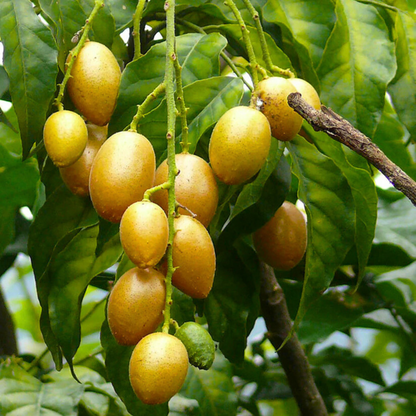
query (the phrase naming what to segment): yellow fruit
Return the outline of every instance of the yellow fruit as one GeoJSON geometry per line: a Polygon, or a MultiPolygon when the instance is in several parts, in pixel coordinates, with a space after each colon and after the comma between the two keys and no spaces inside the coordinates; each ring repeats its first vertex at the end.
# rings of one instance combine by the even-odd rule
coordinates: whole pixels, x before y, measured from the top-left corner
{"type": "Polygon", "coordinates": [[[86,42],[76,58],[71,71],[71,77],[68,81],[67,88],[70,98],[79,111],[90,121],[95,124],[103,126],[108,123],[114,110],[119,89],[121,74],[120,68],[115,57],[112,53],[105,45],[95,42],[86,42]]]}
{"type": "Polygon", "coordinates": [[[99,215],[110,222],[119,222],[125,210],[132,204],[142,199],[145,191],[153,185],[155,172],[155,155],[152,145],[143,135],[133,132],[125,132],[115,133],[102,145],[94,160],[90,175],[90,194],[92,202],[99,215]]]}
{"type": "MultiPolygon", "coordinates": [[[[208,226],[214,215],[218,204],[218,187],[213,172],[207,162],[198,156],[186,153],[176,154],[176,165],[179,171],[175,181],[175,196],[177,201],[182,205],[188,208],[204,226],[208,226]]],[[[168,167],[166,159],[156,170],[155,182],[155,186],[166,182],[168,178],[168,167]]],[[[152,196],[152,200],[163,208],[166,213],[168,212],[168,190],[162,190],[152,196]]],[[[179,207],[179,214],[192,215],[185,209],[179,207]]]]}
{"type": "Polygon", "coordinates": [[[51,115],[47,120],[44,126],[43,134],[44,144],[49,156],[55,165],[59,167],[64,167],[69,166],[77,161],[81,156],[87,144],[88,134],[87,128],[83,119],[76,113],[71,111],[63,110],[51,115]]]}
{"type": "Polygon", "coordinates": [[[303,257],[305,253],[307,244],[307,233],[306,222],[304,216],[292,203],[285,201],[281,207],[276,212],[273,218],[253,234],[253,242],[259,257],[265,262],[276,269],[289,270],[297,265],[303,257]]]}
{"type": "Polygon", "coordinates": [[[298,114],[288,105],[287,98],[290,93],[297,91],[290,81],[286,79],[278,77],[270,77],[258,83],[255,94],[262,101],[261,110],[266,116],[271,126],[272,136],[279,140],[288,141],[294,138],[300,129],[303,121],[302,117],[298,114]]]}
{"type": "Polygon", "coordinates": [[[173,263],[174,267],[178,267],[173,274],[172,281],[173,285],[189,296],[200,299],[207,297],[212,287],[215,272],[216,262],[214,247],[210,236],[207,230],[200,222],[193,218],[188,216],[181,216],[175,219],[175,234],[173,244],[173,263]]]}
{"type": "Polygon", "coordinates": [[[76,162],[69,166],[64,168],[60,168],[60,173],[63,180],[72,193],[84,197],[89,195],[89,178],[91,169],[95,156],[107,137],[107,126],[103,126],[103,127],[92,124],[87,124],[88,134],[88,139],[87,144],[82,155],[76,162]]]}
{"type": "Polygon", "coordinates": [[[151,202],[140,201],[133,204],[126,210],[121,220],[120,227],[120,239],[125,252],[131,261],[141,268],[153,267],[159,262],[165,253],[168,242],[168,236],[169,232],[168,221],[164,211],[157,205],[151,202]]]}
{"type": "Polygon", "coordinates": [[[243,183],[249,179],[257,173],[265,162],[269,152],[271,141],[270,125],[266,118],[261,112],[249,107],[239,106],[228,110],[220,119],[213,130],[209,146],[209,155],[211,166],[216,176],[223,182],[230,185],[243,183]]]}
{"type": "Polygon", "coordinates": [[[188,355],[185,347],[181,341],[170,334],[158,332],[149,335],[142,339],[135,348],[130,359],[129,369],[130,383],[136,395],[143,403],[152,405],[164,403],[176,394],[181,388],[186,378],[188,367],[188,355]]]}
{"type": "Polygon", "coordinates": [[[165,298],[166,292],[164,280],[164,276],[158,271],[152,268],[146,269],[133,268],[120,277],[111,292],[108,303],[107,316],[110,329],[117,342],[121,345],[135,345],[144,337],[154,331],[163,320],[163,312],[165,304],[165,298]]]}
{"type": "Polygon", "coordinates": [[[319,96],[315,89],[311,84],[304,80],[299,78],[295,78],[287,80],[297,89],[295,90],[302,94],[302,98],[309,104],[317,110],[320,110],[321,104],[319,96]]]}

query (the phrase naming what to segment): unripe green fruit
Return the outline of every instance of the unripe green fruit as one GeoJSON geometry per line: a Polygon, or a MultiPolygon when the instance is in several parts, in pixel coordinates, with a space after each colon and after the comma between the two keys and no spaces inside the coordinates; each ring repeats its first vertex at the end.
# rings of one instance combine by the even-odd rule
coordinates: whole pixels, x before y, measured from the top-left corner
{"type": "Polygon", "coordinates": [[[223,182],[230,185],[243,183],[255,175],[262,167],[268,155],[271,142],[271,135],[269,123],[266,118],[261,112],[249,107],[239,106],[228,110],[218,121],[212,133],[209,146],[209,157],[212,169],[217,177],[223,182]]]}
{"type": "Polygon", "coordinates": [[[111,292],[108,303],[107,316],[110,329],[117,342],[121,345],[135,345],[144,337],[154,331],[163,320],[163,312],[165,305],[165,299],[166,293],[164,277],[160,272],[152,268],[146,269],[133,268],[120,277],[111,292]]]}
{"type": "Polygon", "coordinates": [[[253,242],[259,257],[265,262],[274,268],[284,270],[289,270],[296,266],[300,261],[305,253],[307,244],[307,231],[305,218],[295,205],[286,200],[276,212],[271,220],[253,234],[253,242]]]}
{"type": "Polygon", "coordinates": [[[317,92],[313,86],[305,80],[298,78],[293,78],[288,80],[296,89],[301,94],[303,99],[309,104],[317,110],[320,110],[321,104],[319,96],[317,92]]]}
{"type": "Polygon", "coordinates": [[[123,215],[120,225],[120,238],[124,251],[132,262],[141,268],[153,267],[159,262],[165,253],[168,242],[169,227],[168,226],[168,220],[165,213],[161,207],[149,201],[141,201],[130,205],[123,215]]]}
{"type": "Polygon", "coordinates": [[[108,123],[114,110],[119,89],[121,74],[120,68],[115,57],[109,49],[104,45],[97,42],[90,41],[85,43],[83,47],[77,56],[71,71],[71,76],[68,81],[67,87],[70,98],[79,111],[90,121],[95,124],[103,126],[108,123]]]}
{"type": "Polygon", "coordinates": [[[293,139],[299,131],[303,121],[302,117],[298,114],[288,105],[287,98],[290,93],[298,91],[296,89],[289,80],[279,77],[271,77],[265,79],[258,83],[255,93],[262,103],[261,108],[262,113],[266,116],[270,124],[272,136],[281,141],[289,141],[293,139]]]}
{"type": "Polygon", "coordinates": [[[164,403],[176,394],[181,388],[186,378],[188,367],[188,355],[185,347],[179,339],[167,333],[157,332],[149,335],[144,338],[138,343],[133,352],[130,360],[129,369],[130,383],[136,395],[143,403],[152,405],[164,403]]]}
{"type": "Polygon", "coordinates": [[[83,119],[75,112],[66,110],[62,110],[52,114],[47,120],[44,126],[43,134],[44,144],[50,158],[57,167],[66,167],[71,165],[77,161],[81,156],[87,144],[88,136],[87,128],[83,119]]]}
{"type": "Polygon", "coordinates": [[[212,366],[215,356],[215,345],[208,331],[198,324],[194,322],[186,322],[176,331],[175,336],[181,340],[187,349],[190,364],[201,369],[207,370],[212,366]]]}

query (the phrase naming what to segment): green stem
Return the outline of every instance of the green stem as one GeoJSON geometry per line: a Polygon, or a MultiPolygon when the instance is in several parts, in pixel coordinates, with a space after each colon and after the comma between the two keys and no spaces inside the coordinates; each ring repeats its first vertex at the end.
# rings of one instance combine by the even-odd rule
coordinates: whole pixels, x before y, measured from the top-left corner
{"type": "MultiPolygon", "coordinates": [[[[226,62],[239,79],[241,79],[250,91],[252,91],[253,87],[245,80],[243,76],[234,63],[230,58],[225,52],[221,51],[220,54],[221,58],[226,62]]],[[[193,23],[177,18],[177,22],[181,25],[187,27],[192,30],[199,33],[203,34],[207,34],[205,30],[199,26],[193,23]]]]}
{"type": "Polygon", "coordinates": [[[90,28],[91,28],[92,22],[98,12],[104,5],[104,0],[95,0],[95,4],[93,9],[90,15],[87,19],[85,24],[81,30],[82,31],[82,35],[77,45],[70,54],[70,59],[67,65],[64,78],[59,88],[59,92],[57,97],[54,103],[58,108],[61,112],[64,108],[62,102],[65,90],[66,85],[71,75],[71,71],[75,61],[80,51],[84,45],[87,39],[90,28]]]}
{"type": "Polygon", "coordinates": [[[140,120],[145,116],[145,112],[150,104],[152,102],[160,95],[165,91],[165,83],[163,82],[157,86],[146,98],[141,105],[138,105],[136,115],[134,116],[130,125],[130,129],[128,130],[132,131],[137,132],[137,127],[140,120]]]}
{"type": "Polygon", "coordinates": [[[189,132],[187,120],[187,110],[185,103],[183,90],[182,79],[182,68],[177,58],[174,61],[175,72],[176,78],[176,99],[178,103],[179,110],[179,114],[181,121],[182,140],[180,144],[182,148],[182,153],[188,153],[189,150],[188,133],[189,132]]]}
{"type": "Polygon", "coordinates": [[[33,360],[29,367],[28,367],[26,371],[29,372],[36,367],[39,363],[46,355],[49,351],[49,349],[47,348],[34,360],[33,360]]]}
{"type": "Polygon", "coordinates": [[[170,188],[170,182],[168,181],[153,187],[149,189],[145,192],[143,197],[143,201],[150,201],[151,196],[155,193],[161,190],[168,189],[170,188]]]}
{"type": "Polygon", "coordinates": [[[259,65],[258,65],[252,44],[249,36],[249,32],[247,27],[243,19],[239,10],[233,0],[227,0],[223,3],[231,9],[237,21],[240,26],[244,42],[246,46],[250,64],[254,87],[256,87],[259,81],[258,74],[259,65]]]}
{"type": "Polygon", "coordinates": [[[164,321],[162,331],[168,334],[170,322],[170,312],[172,301],[172,275],[174,271],[172,251],[173,249],[173,242],[175,231],[174,227],[175,207],[175,178],[178,172],[176,167],[175,156],[175,131],[176,113],[174,83],[174,61],[177,57],[175,51],[175,0],[165,0],[166,22],[166,60],[165,79],[166,91],[167,113],[167,157],[169,170],[168,177],[168,181],[170,185],[168,191],[168,212],[169,234],[167,253],[166,297],[164,315],[164,321]]]}
{"type": "Polygon", "coordinates": [[[141,52],[140,35],[140,25],[145,4],[146,4],[146,0],[139,0],[134,14],[133,17],[133,34],[132,32],[134,43],[134,56],[133,60],[135,60],[141,57],[142,56],[141,52]]]}
{"type": "Polygon", "coordinates": [[[273,64],[268,47],[264,33],[261,23],[259,14],[249,0],[243,0],[244,3],[247,9],[250,13],[254,21],[260,42],[261,47],[264,60],[266,64],[266,68],[271,72],[274,73],[291,78],[295,77],[294,73],[289,69],[285,70],[273,64]]]}
{"type": "Polygon", "coordinates": [[[88,355],[87,356],[73,362],[73,366],[78,365],[79,365],[84,362],[93,357],[103,353],[105,349],[101,348],[95,352],[92,353],[88,355]]]}
{"type": "Polygon", "coordinates": [[[80,319],[80,323],[84,322],[87,319],[99,308],[101,304],[107,300],[107,297],[104,297],[104,298],[96,302],[89,312],[88,312],[80,319]]]}

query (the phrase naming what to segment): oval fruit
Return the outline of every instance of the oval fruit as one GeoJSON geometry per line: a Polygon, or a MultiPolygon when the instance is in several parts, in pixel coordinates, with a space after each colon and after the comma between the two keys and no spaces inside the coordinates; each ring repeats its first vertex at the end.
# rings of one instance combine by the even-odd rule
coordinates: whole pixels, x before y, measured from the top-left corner
{"type": "Polygon", "coordinates": [[[272,136],[281,141],[288,141],[294,138],[300,130],[303,121],[302,117],[298,114],[288,105],[287,98],[290,93],[297,92],[296,88],[291,84],[289,80],[279,77],[270,77],[258,83],[255,93],[262,103],[261,109],[262,113],[266,115],[271,127],[272,136]]]}
{"type": "Polygon", "coordinates": [[[161,207],[149,201],[140,201],[129,206],[123,215],[120,225],[120,238],[124,251],[132,262],[141,268],[153,267],[159,262],[165,253],[168,242],[169,229],[168,220],[165,213],[161,207]]]}
{"type": "Polygon", "coordinates": [[[170,334],[158,332],[147,336],[140,341],[133,351],[129,365],[129,375],[131,385],[136,395],[143,403],[152,405],[164,403],[176,394],[181,388],[185,380],[188,369],[188,357],[186,349],[182,342],[170,334]]]}
{"type": "Polygon", "coordinates": [[[125,210],[132,204],[142,199],[145,191],[153,186],[155,171],[155,155],[152,145],[144,136],[134,132],[125,131],[114,134],[102,145],[94,160],[90,175],[90,194],[92,202],[99,215],[110,222],[119,222],[125,210]]]}
{"type": "Polygon", "coordinates": [[[79,111],[90,121],[95,124],[103,126],[108,123],[114,110],[119,89],[121,74],[120,68],[112,52],[104,45],[100,43],[89,41],[83,47],[76,58],[71,71],[71,76],[68,81],[67,87],[70,98],[79,111]]]}
{"type": "Polygon", "coordinates": [[[111,292],[108,303],[107,316],[110,329],[117,342],[121,345],[135,345],[144,337],[154,331],[163,320],[163,312],[165,304],[165,298],[166,292],[164,280],[164,276],[158,271],[152,268],[146,269],[132,268],[119,278],[111,292]]]}
{"type": "Polygon", "coordinates": [[[45,122],[43,133],[44,144],[50,158],[57,167],[64,167],[69,166],[77,161],[81,156],[86,146],[88,138],[88,132],[84,120],[75,112],[66,110],[62,110],[52,114],[45,122]]]}
{"type": "MultiPolygon", "coordinates": [[[[196,215],[196,219],[200,221],[203,225],[207,227],[215,214],[218,202],[218,186],[211,168],[207,162],[201,158],[195,155],[187,153],[183,153],[175,155],[176,165],[179,173],[176,177],[175,182],[175,196],[177,201],[196,215]]],[[[167,159],[156,169],[155,186],[162,184],[168,180],[168,170],[167,159]]],[[[168,212],[168,190],[157,191],[152,197],[152,200],[163,208],[166,213],[168,212]]],[[[179,207],[179,213],[185,215],[192,215],[185,209],[179,207]]]]}
{"type": "Polygon", "coordinates": [[[177,268],[173,274],[172,279],[173,285],[186,294],[194,298],[200,299],[207,297],[212,287],[215,272],[216,262],[214,247],[210,235],[204,226],[197,220],[189,216],[180,216],[174,220],[175,228],[175,234],[173,242],[173,266],[177,268]]]}
{"type": "Polygon", "coordinates": [[[201,369],[207,370],[212,366],[215,356],[215,345],[208,331],[200,325],[194,322],[186,322],[176,331],[175,336],[182,341],[187,350],[190,364],[201,369]]]}
{"type": "Polygon", "coordinates": [[[209,155],[211,166],[216,176],[223,182],[230,185],[243,183],[249,179],[257,173],[265,162],[269,152],[271,141],[270,125],[265,116],[260,112],[250,107],[238,106],[227,111],[218,121],[212,133],[209,146],[209,155]]]}
{"type": "Polygon", "coordinates": [[[302,94],[302,98],[309,104],[317,110],[320,110],[321,104],[319,96],[317,92],[313,86],[305,80],[298,78],[292,78],[287,80],[295,87],[298,92],[302,94]]]}
{"type": "Polygon", "coordinates": [[[107,137],[107,133],[108,129],[107,126],[99,126],[87,123],[88,137],[87,144],[82,155],[76,162],[69,166],[64,168],[60,168],[60,173],[64,182],[73,194],[84,197],[89,195],[89,178],[91,169],[95,156],[107,137]]]}
{"type": "Polygon", "coordinates": [[[276,212],[271,220],[253,234],[253,239],[254,245],[259,256],[262,260],[274,268],[284,270],[290,270],[298,264],[305,254],[307,243],[307,230],[305,218],[295,205],[286,200],[276,212]]]}

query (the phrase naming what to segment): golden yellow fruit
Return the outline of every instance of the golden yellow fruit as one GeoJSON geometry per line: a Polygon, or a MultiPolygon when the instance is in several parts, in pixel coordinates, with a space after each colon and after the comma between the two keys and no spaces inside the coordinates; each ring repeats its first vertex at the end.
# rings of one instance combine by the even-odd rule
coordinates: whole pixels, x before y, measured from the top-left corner
{"type": "Polygon", "coordinates": [[[144,337],[154,331],[163,320],[163,312],[165,304],[165,298],[166,292],[164,280],[164,276],[158,271],[152,268],[146,269],[133,268],[120,277],[111,292],[108,303],[107,316],[110,329],[117,342],[121,345],[135,345],[144,337]]]}
{"type": "Polygon", "coordinates": [[[286,200],[276,212],[271,220],[253,234],[253,239],[254,245],[259,256],[262,260],[274,268],[284,270],[289,270],[297,265],[303,257],[305,253],[307,244],[307,231],[305,218],[295,205],[286,200]]]}
{"type": "Polygon", "coordinates": [[[68,81],[67,88],[70,98],[79,111],[90,121],[95,124],[102,126],[108,124],[115,107],[118,94],[121,76],[121,71],[116,59],[111,51],[104,45],[100,43],[90,41],[85,44],[77,56],[71,71],[71,76],[68,81]]]}
{"type": "Polygon", "coordinates": [[[87,123],[88,137],[87,144],[81,157],[74,163],[68,167],[60,168],[60,173],[64,182],[73,194],[84,197],[89,195],[89,178],[91,169],[95,156],[107,137],[108,126],[99,126],[87,123]]]}
{"type": "Polygon", "coordinates": [[[164,403],[176,394],[181,388],[186,378],[188,367],[188,355],[185,347],[179,339],[169,334],[158,332],[149,335],[142,339],[135,348],[130,359],[129,369],[130,383],[136,395],[143,403],[152,405],[164,403]]]}
{"type": "Polygon", "coordinates": [[[288,105],[287,98],[290,93],[298,91],[289,80],[279,77],[270,77],[258,83],[255,94],[262,101],[261,109],[262,113],[266,115],[271,127],[272,136],[279,140],[285,141],[289,141],[294,138],[300,129],[303,121],[302,117],[298,114],[288,105]]]}
{"type": "Polygon", "coordinates": [[[268,155],[271,142],[271,135],[269,123],[266,118],[261,112],[249,107],[239,106],[227,111],[218,121],[212,133],[209,146],[209,157],[212,169],[217,177],[223,182],[230,185],[239,184],[245,182],[253,176],[260,170],[268,155]]]}
{"type": "Polygon", "coordinates": [[[112,222],[119,222],[126,209],[135,202],[142,200],[145,191],[153,186],[155,171],[155,155],[151,143],[141,134],[126,131],[114,134],[102,145],[94,160],[90,175],[90,196],[95,209],[101,217],[112,222]]]}
{"type": "MultiPolygon", "coordinates": [[[[204,226],[208,226],[214,215],[218,204],[218,187],[212,170],[207,162],[198,156],[186,153],[176,154],[175,160],[179,173],[176,177],[175,184],[175,195],[176,199],[180,204],[189,209],[204,226]]],[[[168,180],[168,170],[167,159],[156,169],[155,186],[160,185],[168,180]]],[[[152,200],[163,208],[166,213],[168,212],[168,190],[163,190],[156,193],[152,196],[152,200]]],[[[191,215],[186,209],[179,208],[179,214],[191,215]]]]}
{"type": "Polygon", "coordinates": [[[64,167],[69,166],[77,161],[81,156],[86,146],[88,138],[88,132],[84,121],[81,116],[74,112],[66,110],[62,110],[52,114],[45,122],[43,133],[44,144],[50,158],[57,167],[64,167]]]}
{"type": "Polygon", "coordinates": [[[216,258],[213,244],[210,235],[204,226],[197,220],[189,216],[181,216],[175,219],[175,234],[173,244],[173,263],[174,267],[178,267],[173,274],[172,281],[173,285],[189,296],[200,299],[207,297],[212,287],[216,265],[216,258]]]}
{"type": "Polygon", "coordinates": [[[141,268],[153,267],[162,259],[167,247],[169,230],[167,217],[163,209],[154,203],[147,201],[140,201],[129,206],[123,215],[120,225],[120,238],[124,251],[132,262],[141,268]]]}
{"type": "Polygon", "coordinates": [[[293,78],[288,80],[296,89],[300,93],[302,94],[302,98],[309,104],[317,110],[320,110],[321,104],[319,96],[317,92],[313,86],[305,80],[298,78],[293,78]]]}

